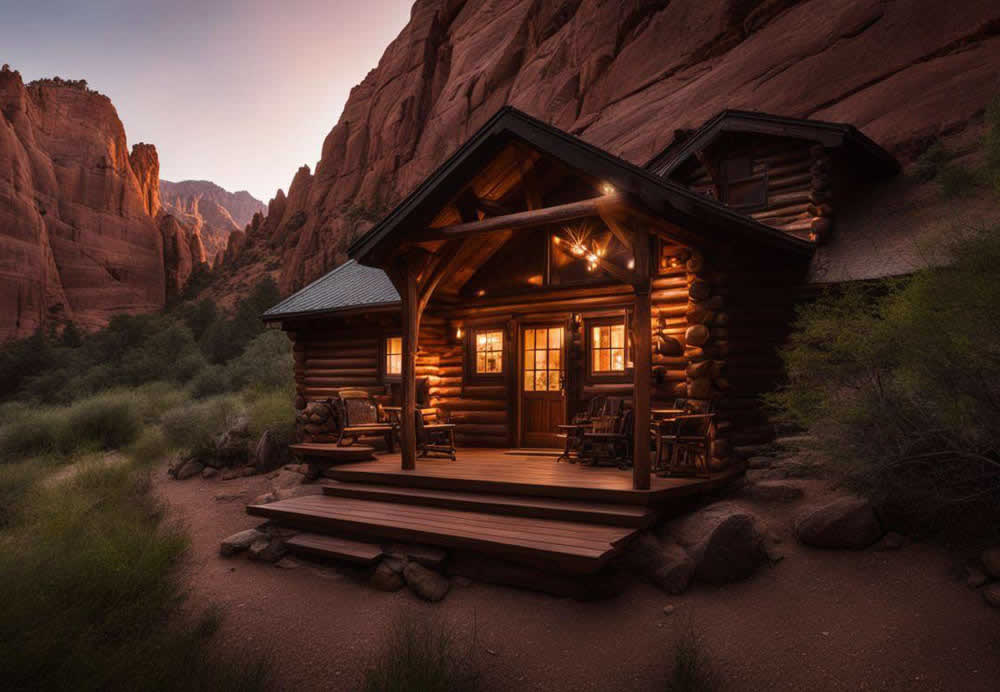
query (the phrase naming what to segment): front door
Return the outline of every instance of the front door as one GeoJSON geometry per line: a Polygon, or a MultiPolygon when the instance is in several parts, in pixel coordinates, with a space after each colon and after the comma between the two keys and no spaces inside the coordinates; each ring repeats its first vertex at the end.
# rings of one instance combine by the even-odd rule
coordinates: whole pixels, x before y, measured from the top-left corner
{"type": "Polygon", "coordinates": [[[558,436],[558,426],[565,423],[564,366],[564,328],[560,326],[533,326],[522,328],[521,390],[522,394],[522,433],[521,444],[525,447],[561,447],[561,442],[558,436]]]}

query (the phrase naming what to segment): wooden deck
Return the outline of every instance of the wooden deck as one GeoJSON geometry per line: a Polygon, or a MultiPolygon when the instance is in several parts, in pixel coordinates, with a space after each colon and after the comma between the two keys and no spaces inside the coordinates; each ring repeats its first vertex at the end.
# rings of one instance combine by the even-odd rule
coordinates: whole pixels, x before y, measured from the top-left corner
{"type": "Polygon", "coordinates": [[[247,513],[322,536],[306,536],[295,547],[301,552],[335,557],[343,555],[357,563],[372,559],[378,542],[400,541],[482,553],[546,569],[571,573],[590,573],[600,570],[635,534],[655,521],[658,509],[674,499],[712,490],[735,476],[739,471],[720,474],[708,479],[654,479],[651,490],[633,491],[631,471],[557,462],[554,457],[499,449],[462,449],[456,461],[444,459],[417,459],[416,470],[402,471],[399,454],[383,454],[373,461],[336,465],[325,473],[332,478],[322,494],[298,497],[269,504],[247,506],[247,513]]]}
{"type": "Polygon", "coordinates": [[[414,470],[402,471],[399,454],[380,454],[375,461],[341,465],[327,472],[328,476],[340,481],[367,483],[430,489],[504,494],[644,505],[653,505],[715,489],[741,473],[738,469],[715,474],[710,478],[661,478],[654,476],[649,490],[633,490],[631,471],[605,467],[590,467],[556,461],[552,458],[530,454],[520,456],[501,449],[460,449],[456,460],[425,458],[418,459],[414,470]]]}

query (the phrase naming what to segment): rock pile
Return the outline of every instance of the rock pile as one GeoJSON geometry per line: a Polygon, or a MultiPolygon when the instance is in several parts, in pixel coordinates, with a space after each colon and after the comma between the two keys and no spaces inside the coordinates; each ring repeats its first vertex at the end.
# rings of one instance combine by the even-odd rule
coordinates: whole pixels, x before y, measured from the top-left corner
{"type": "Polygon", "coordinates": [[[237,416],[230,421],[226,429],[216,437],[210,449],[177,456],[168,467],[168,475],[178,480],[184,480],[198,475],[209,478],[219,475],[223,481],[238,477],[270,472],[283,466],[288,460],[288,447],[275,432],[267,429],[255,443],[250,432],[248,419],[244,416],[237,416]]]}

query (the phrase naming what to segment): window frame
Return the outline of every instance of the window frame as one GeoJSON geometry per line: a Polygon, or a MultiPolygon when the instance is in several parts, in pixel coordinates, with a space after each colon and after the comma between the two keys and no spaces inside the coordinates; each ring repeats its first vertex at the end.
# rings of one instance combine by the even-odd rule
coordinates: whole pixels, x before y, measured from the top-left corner
{"type": "Polygon", "coordinates": [[[587,318],[583,320],[585,357],[585,374],[587,383],[627,383],[632,381],[632,367],[630,367],[629,353],[631,346],[631,338],[627,316],[622,315],[587,318]],[[595,371],[593,359],[594,353],[593,328],[604,326],[622,326],[624,331],[624,343],[623,347],[624,367],[622,371],[595,371]]]}
{"type": "MultiPolygon", "coordinates": [[[[571,338],[571,330],[563,323],[527,323],[520,325],[516,348],[517,352],[517,387],[519,392],[531,394],[549,394],[565,392],[569,375],[567,361],[571,338]],[[525,375],[528,371],[526,357],[526,331],[531,330],[543,330],[548,331],[554,329],[560,329],[562,341],[558,349],[560,366],[558,370],[560,387],[556,389],[527,389],[525,385],[525,375]]],[[[545,373],[552,373],[553,369],[546,367],[545,373]]],[[[556,350],[550,348],[546,345],[545,351],[556,350]]],[[[534,372],[540,372],[533,367],[529,371],[534,372]]],[[[538,350],[533,348],[532,353],[538,350]]]]}
{"type": "Polygon", "coordinates": [[[464,384],[473,384],[486,382],[493,383],[504,380],[508,372],[510,357],[508,346],[507,329],[503,324],[467,327],[465,335],[465,351],[464,384]],[[477,354],[476,345],[477,335],[489,332],[499,332],[501,340],[501,367],[499,372],[493,373],[478,373],[477,368],[477,354]]]}
{"type": "Polygon", "coordinates": [[[379,371],[382,383],[401,383],[402,379],[402,357],[400,363],[400,374],[395,374],[388,372],[388,345],[390,339],[400,339],[400,356],[402,356],[402,335],[398,333],[390,333],[383,335],[380,341],[379,356],[379,371]]]}

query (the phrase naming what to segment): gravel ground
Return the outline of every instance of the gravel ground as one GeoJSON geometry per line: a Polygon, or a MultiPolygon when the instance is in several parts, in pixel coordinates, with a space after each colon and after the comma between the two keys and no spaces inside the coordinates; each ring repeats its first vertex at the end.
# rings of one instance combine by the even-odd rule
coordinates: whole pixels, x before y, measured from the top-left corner
{"type": "Polygon", "coordinates": [[[225,617],[218,642],[223,648],[271,658],[284,690],[353,690],[361,681],[365,663],[386,629],[402,613],[426,613],[447,621],[480,661],[486,690],[662,690],[669,670],[672,643],[690,626],[700,635],[726,690],[1000,690],[1000,610],[991,609],[957,577],[955,560],[938,547],[914,543],[895,551],[832,552],[805,548],[796,544],[789,528],[796,509],[825,492],[818,482],[807,482],[807,499],[783,505],[746,502],[783,541],[779,548],[787,557],[772,568],[764,567],[749,581],[718,588],[695,586],[682,596],[669,596],[638,582],[617,599],[587,604],[486,584],[456,585],[442,604],[424,604],[406,590],[384,594],[359,583],[356,574],[303,562],[292,570],[217,555],[220,539],[261,522],[244,514],[246,500],[268,490],[269,482],[261,476],[227,481],[195,479],[179,482],[166,479],[165,468],[156,474],[158,492],[169,506],[168,515],[187,525],[193,543],[182,572],[191,592],[190,607],[219,606],[225,617]],[[672,615],[664,614],[665,605],[676,606],[672,615]]]}

